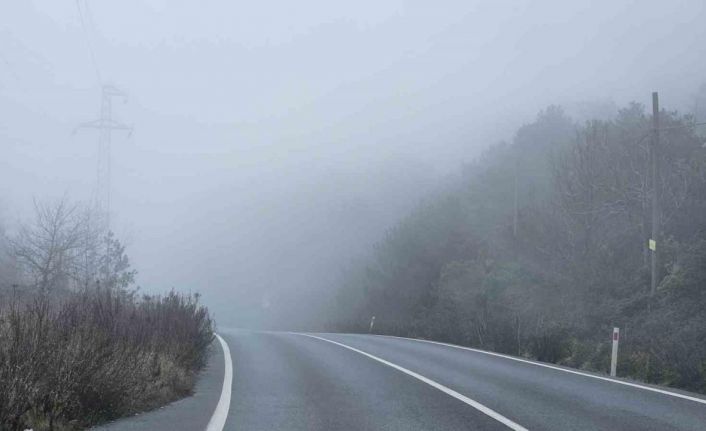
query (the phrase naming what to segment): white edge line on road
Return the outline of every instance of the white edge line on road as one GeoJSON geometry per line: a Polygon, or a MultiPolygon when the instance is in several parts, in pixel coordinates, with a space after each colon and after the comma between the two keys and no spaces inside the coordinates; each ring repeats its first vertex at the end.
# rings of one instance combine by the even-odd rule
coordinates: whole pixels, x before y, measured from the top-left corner
{"type": "Polygon", "coordinates": [[[516,423],[495,411],[441,384],[419,374],[395,364],[373,355],[344,344],[324,338],[308,334],[300,333],[298,334],[312,338],[331,343],[358,353],[393,368],[419,380],[452,397],[457,399],[502,423],[511,429],[517,431],[528,431],[528,429],[516,423]]]}
{"type": "Polygon", "coordinates": [[[375,335],[381,337],[395,338],[445,346],[503,358],[515,361],[555,370],[618,384],[654,392],[688,400],[703,404],[706,404],[706,399],[699,398],[687,395],[625,381],[591,374],[534,361],[524,359],[503,354],[476,349],[468,347],[428,340],[413,338],[384,335],[375,335]]]}
{"type": "Polygon", "coordinates": [[[232,386],[233,368],[229,346],[223,338],[220,335],[214,334],[220,343],[223,351],[225,367],[224,378],[220,398],[211,418],[207,426],[206,431],[222,431],[225,425],[230,405],[232,386]]]}

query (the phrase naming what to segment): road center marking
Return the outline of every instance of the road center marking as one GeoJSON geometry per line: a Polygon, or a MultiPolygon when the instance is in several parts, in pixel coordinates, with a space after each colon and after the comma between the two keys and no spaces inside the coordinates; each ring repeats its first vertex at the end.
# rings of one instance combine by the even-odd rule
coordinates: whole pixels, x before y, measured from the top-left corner
{"type": "Polygon", "coordinates": [[[393,368],[419,380],[457,399],[502,423],[511,429],[517,431],[528,431],[527,428],[523,427],[495,411],[474,400],[471,399],[437,382],[405,368],[373,355],[344,344],[331,340],[313,335],[300,333],[300,335],[331,343],[350,350],[360,354],[393,368]]]}
{"type": "Polygon", "coordinates": [[[675,397],[692,401],[706,405],[706,399],[699,398],[687,395],[652,387],[629,382],[612,378],[600,376],[560,367],[497,353],[457,345],[434,341],[412,338],[383,335],[376,335],[380,337],[396,338],[400,339],[440,345],[453,348],[470,351],[487,355],[499,357],[515,361],[537,366],[573,374],[618,384],[675,397]]]}
{"type": "Polygon", "coordinates": [[[229,346],[221,336],[217,334],[215,334],[221,345],[224,355],[225,369],[222,389],[219,401],[207,426],[206,431],[223,431],[230,406],[232,386],[233,368],[229,346]]]}

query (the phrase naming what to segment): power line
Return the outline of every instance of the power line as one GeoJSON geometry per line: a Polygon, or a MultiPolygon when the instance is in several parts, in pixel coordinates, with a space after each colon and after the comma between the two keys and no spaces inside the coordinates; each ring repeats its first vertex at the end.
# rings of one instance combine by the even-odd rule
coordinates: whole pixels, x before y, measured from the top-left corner
{"type": "Polygon", "coordinates": [[[91,29],[95,30],[95,26],[93,18],[93,16],[91,8],[90,3],[88,0],[84,0],[84,6],[88,23],[91,28],[91,29]]]}
{"type": "MultiPolygon", "coordinates": [[[[79,17],[80,22],[82,27],[85,39],[86,44],[90,54],[91,59],[98,82],[100,84],[102,83],[102,79],[95,52],[90,40],[90,35],[86,26],[83,12],[81,7],[80,0],[76,0],[76,5],[79,17]]],[[[86,5],[87,8],[87,2],[86,5]]]]}
{"type": "Polygon", "coordinates": [[[688,128],[690,128],[698,126],[702,126],[706,125],[706,122],[703,122],[699,123],[695,123],[677,126],[659,128],[659,131],[670,130],[688,128]]]}
{"type": "Polygon", "coordinates": [[[22,84],[20,79],[16,72],[10,63],[2,52],[0,52],[0,59],[6,66],[9,72],[17,82],[20,86],[22,84]]]}
{"type": "Polygon", "coordinates": [[[15,76],[16,76],[12,67],[9,62],[4,55],[0,51],[0,58],[5,65],[6,65],[9,72],[15,76]]]}

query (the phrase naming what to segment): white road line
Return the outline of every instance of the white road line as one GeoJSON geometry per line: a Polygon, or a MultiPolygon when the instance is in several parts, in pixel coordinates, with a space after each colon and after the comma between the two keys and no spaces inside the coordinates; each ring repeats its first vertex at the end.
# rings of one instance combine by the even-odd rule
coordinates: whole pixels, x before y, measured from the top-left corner
{"type": "Polygon", "coordinates": [[[595,379],[636,388],[692,401],[706,405],[706,399],[699,398],[687,395],[647,386],[611,378],[591,374],[533,361],[502,354],[461,346],[435,341],[412,338],[382,335],[376,335],[382,337],[395,338],[445,346],[503,358],[515,361],[537,366],[595,379]]]}
{"type": "Polygon", "coordinates": [[[419,374],[395,364],[373,355],[344,344],[324,338],[308,334],[299,333],[301,335],[327,342],[340,346],[360,354],[391,367],[423,382],[457,399],[502,423],[511,429],[517,431],[528,431],[527,429],[507,418],[495,411],[441,384],[419,374]]]}
{"type": "Polygon", "coordinates": [[[222,431],[225,425],[230,405],[232,386],[233,368],[230,351],[229,347],[223,338],[219,335],[215,334],[221,345],[224,355],[225,368],[223,384],[220,399],[207,426],[206,431],[222,431]]]}

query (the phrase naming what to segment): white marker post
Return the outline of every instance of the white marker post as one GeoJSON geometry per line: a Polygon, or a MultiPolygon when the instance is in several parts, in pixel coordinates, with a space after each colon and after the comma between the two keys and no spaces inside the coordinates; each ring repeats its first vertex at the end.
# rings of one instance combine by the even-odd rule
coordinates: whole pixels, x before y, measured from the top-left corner
{"type": "Polygon", "coordinates": [[[612,351],[611,360],[610,377],[616,377],[617,363],[618,348],[619,338],[619,328],[614,327],[613,331],[612,340],[612,351]]]}
{"type": "Polygon", "coordinates": [[[374,325],[375,320],[375,316],[372,316],[369,329],[369,333],[372,333],[374,325]]]}

